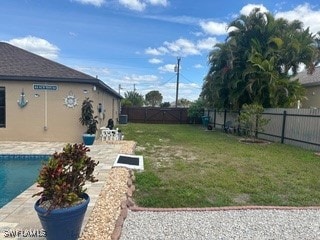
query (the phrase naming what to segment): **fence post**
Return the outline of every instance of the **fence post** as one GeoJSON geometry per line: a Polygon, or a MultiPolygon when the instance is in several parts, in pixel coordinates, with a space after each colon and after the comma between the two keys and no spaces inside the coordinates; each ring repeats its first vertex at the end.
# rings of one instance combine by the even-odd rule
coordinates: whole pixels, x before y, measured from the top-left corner
{"type": "Polygon", "coordinates": [[[281,140],[282,145],[284,143],[285,129],[286,121],[287,111],[284,111],[283,114],[283,120],[282,127],[281,140]]]}
{"type": "Polygon", "coordinates": [[[256,115],[255,124],[255,138],[259,137],[258,136],[258,126],[259,128],[258,123],[258,115],[256,115]]]}
{"type": "Polygon", "coordinates": [[[216,125],[216,109],[214,109],[214,113],[213,126],[215,129],[216,125]]]}
{"type": "Polygon", "coordinates": [[[238,121],[237,126],[237,132],[239,136],[240,134],[240,119],[241,111],[239,108],[238,112],[237,123],[238,121]]]}
{"type": "Polygon", "coordinates": [[[224,113],[224,119],[223,124],[224,122],[223,127],[224,129],[226,124],[226,119],[227,111],[225,108],[224,113]]]}
{"type": "Polygon", "coordinates": [[[147,120],[147,108],[145,108],[145,114],[144,121],[146,124],[147,120]]]}

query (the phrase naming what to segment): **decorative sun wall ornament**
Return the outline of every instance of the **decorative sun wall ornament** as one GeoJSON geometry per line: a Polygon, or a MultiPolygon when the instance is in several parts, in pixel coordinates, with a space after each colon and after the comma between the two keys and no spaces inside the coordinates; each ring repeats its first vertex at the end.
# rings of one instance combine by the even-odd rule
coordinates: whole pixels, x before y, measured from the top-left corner
{"type": "Polygon", "coordinates": [[[65,103],[63,104],[70,108],[74,108],[77,104],[77,99],[72,92],[69,92],[69,94],[64,100],[65,103]]]}
{"type": "Polygon", "coordinates": [[[28,102],[29,101],[25,99],[25,96],[23,88],[20,95],[20,98],[17,102],[20,108],[22,108],[26,106],[28,102]]]}

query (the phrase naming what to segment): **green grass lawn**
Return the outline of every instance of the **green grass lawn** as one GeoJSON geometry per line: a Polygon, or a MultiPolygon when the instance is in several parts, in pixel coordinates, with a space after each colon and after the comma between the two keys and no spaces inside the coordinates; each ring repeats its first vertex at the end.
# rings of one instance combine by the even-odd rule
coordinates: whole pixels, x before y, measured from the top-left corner
{"type": "Polygon", "coordinates": [[[136,153],[143,155],[145,171],[136,174],[136,190],[134,194],[134,199],[139,206],[150,207],[209,207],[251,205],[308,206],[320,205],[320,157],[316,156],[314,152],[291,146],[278,143],[264,145],[240,143],[238,136],[223,133],[219,130],[205,131],[200,125],[182,125],[130,124],[120,126],[126,140],[133,140],[137,142],[136,153]]]}

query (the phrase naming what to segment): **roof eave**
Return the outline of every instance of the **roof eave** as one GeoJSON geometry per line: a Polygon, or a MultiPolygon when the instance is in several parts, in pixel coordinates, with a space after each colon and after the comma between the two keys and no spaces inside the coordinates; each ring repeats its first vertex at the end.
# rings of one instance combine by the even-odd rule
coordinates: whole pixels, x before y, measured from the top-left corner
{"type": "Polygon", "coordinates": [[[0,80],[6,80],[25,81],[30,81],[53,82],[77,83],[92,84],[94,84],[118,98],[123,100],[123,97],[110,87],[102,81],[96,78],[81,79],[79,78],[65,78],[47,77],[27,76],[8,76],[0,75],[0,80]]]}

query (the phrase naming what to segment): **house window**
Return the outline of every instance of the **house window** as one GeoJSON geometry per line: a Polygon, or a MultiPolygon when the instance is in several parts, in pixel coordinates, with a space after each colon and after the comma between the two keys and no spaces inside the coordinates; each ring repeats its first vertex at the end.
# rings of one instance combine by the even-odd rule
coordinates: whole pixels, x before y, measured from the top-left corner
{"type": "Polygon", "coordinates": [[[6,113],[5,108],[5,89],[4,87],[0,87],[0,128],[4,128],[6,123],[5,120],[6,120],[5,113],[6,113]]]}

